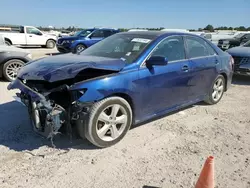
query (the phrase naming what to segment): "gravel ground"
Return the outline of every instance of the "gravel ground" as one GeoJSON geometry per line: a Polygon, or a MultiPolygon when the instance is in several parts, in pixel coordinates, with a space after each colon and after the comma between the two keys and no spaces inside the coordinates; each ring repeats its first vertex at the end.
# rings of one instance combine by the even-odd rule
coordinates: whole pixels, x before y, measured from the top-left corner
{"type": "MultiPolygon", "coordinates": [[[[215,158],[215,173],[216,187],[229,188],[250,188],[250,182],[250,78],[243,78],[239,77],[234,79],[232,87],[224,96],[220,103],[212,106],[201,103],[139,126],[132,128],[121,142],[114,146],[104,149],[97,149],[86,141],[77,139],[70,141],[67,136],[61,135],[55,142],[56,148],[52,148],[50,142],[36,135],[32,130],[28,119],[28,115],[25,107],[13,99],[16,91],[7,91],[8,82],[0,82],[0,159],[0,187],[45,187],[82,187],[91,187],[114,188],[153,186],[170,188],[175,187],[193,187],[198,178],[199,174],[207,156],[212,154],[215,158]]],[[[53,50],[30,49],[36,58],[45,54],[57,52],[53,50]]]]}

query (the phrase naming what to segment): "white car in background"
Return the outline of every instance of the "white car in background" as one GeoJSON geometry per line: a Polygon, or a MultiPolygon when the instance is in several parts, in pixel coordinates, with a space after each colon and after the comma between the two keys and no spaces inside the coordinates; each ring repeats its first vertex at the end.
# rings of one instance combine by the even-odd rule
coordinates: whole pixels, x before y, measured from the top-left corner
{"type": "Polygon", "coordinates": [[[55,35],[47,34],[44,33],[35,27],[31,26],[21,26],[19,31],[4,31],[0,32],[0,33],[5,39],[5,43],[10,46],[10,45],[29,46],[42,46],[48,48],[54,48],[56,44],[57,38],[55,35]]]}

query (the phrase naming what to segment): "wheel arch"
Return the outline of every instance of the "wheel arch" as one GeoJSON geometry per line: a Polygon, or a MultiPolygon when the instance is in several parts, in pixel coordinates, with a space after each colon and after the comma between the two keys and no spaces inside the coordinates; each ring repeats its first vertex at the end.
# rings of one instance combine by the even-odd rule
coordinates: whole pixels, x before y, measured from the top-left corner
{"type": "Polygon", "coordinates": [[[56,40],[52,38],[50,38],[46,40],[46,43],[50,40],[54,41],[56,44],[56,40]]]}
{"type": "Polygon", "coordinates": [[[5,37],[4,36],[4,40],[10,42],[12,46],[12,44],[13,44],[11,40],[9,38],[5,37]]]}
{"type": "Polygon", "coordinates": [[[220,75],[222,75],[224,77],[225,81],[225,86],[224,91],[227,91],[228,88],[227,87],[228,78],[226,73],[225,72],[221,72],[220,75]]]}
{"type": "Polygon", "coordinates": [[[76,44],[75,47],[75,49],[78,45],[82,45],[86,47],[87,49],[88,47],[88,45],[87,44],[83,42],[80,42],[76,44]]]}

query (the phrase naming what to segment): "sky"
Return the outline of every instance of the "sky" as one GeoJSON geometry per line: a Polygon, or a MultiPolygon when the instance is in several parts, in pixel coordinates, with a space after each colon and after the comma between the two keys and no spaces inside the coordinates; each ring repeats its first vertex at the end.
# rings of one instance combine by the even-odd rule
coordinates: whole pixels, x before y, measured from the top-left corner
{"type": "Polygon", "coordinates": [[[233,26],[231,27],[241,26],[250,27],[250,0],[1,0],[0,24],[11,24],[22,25],[43,26],[66,27],[70,26],[81,27],[106,27],[129,28],[133,28],[140,27],[145,28],[162,27],[176,29],[193,29],[204,28],[206,25],[211,24],[216,27],[221,26],[233,26]]]}

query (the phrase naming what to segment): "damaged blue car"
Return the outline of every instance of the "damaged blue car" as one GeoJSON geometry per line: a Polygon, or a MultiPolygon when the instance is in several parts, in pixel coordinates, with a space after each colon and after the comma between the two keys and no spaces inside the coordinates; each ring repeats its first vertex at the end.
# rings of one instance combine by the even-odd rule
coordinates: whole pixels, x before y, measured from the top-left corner
{"type": "Polygon", "coordinates": [[[232,78],[234,61],[230,55],[200,36],[187,33],[156,31],[134,31],[118,33],[107,38],[88,48],[79,54],[67,54],[47,57],[33,61],[25,65],[18,73],[17,79],[9,84],[8,89],[18,89],[22,92],[16,94],[27,107],[35,131],[50,138],[65,128],[68,132],[74,127],[82,138],[86,138],[97,147],[107,147],[115,144],[123,138],[132,125],[136,124],[201,101],[214,105],[220,101],[224,93],[230,86],[232,78]]]}

